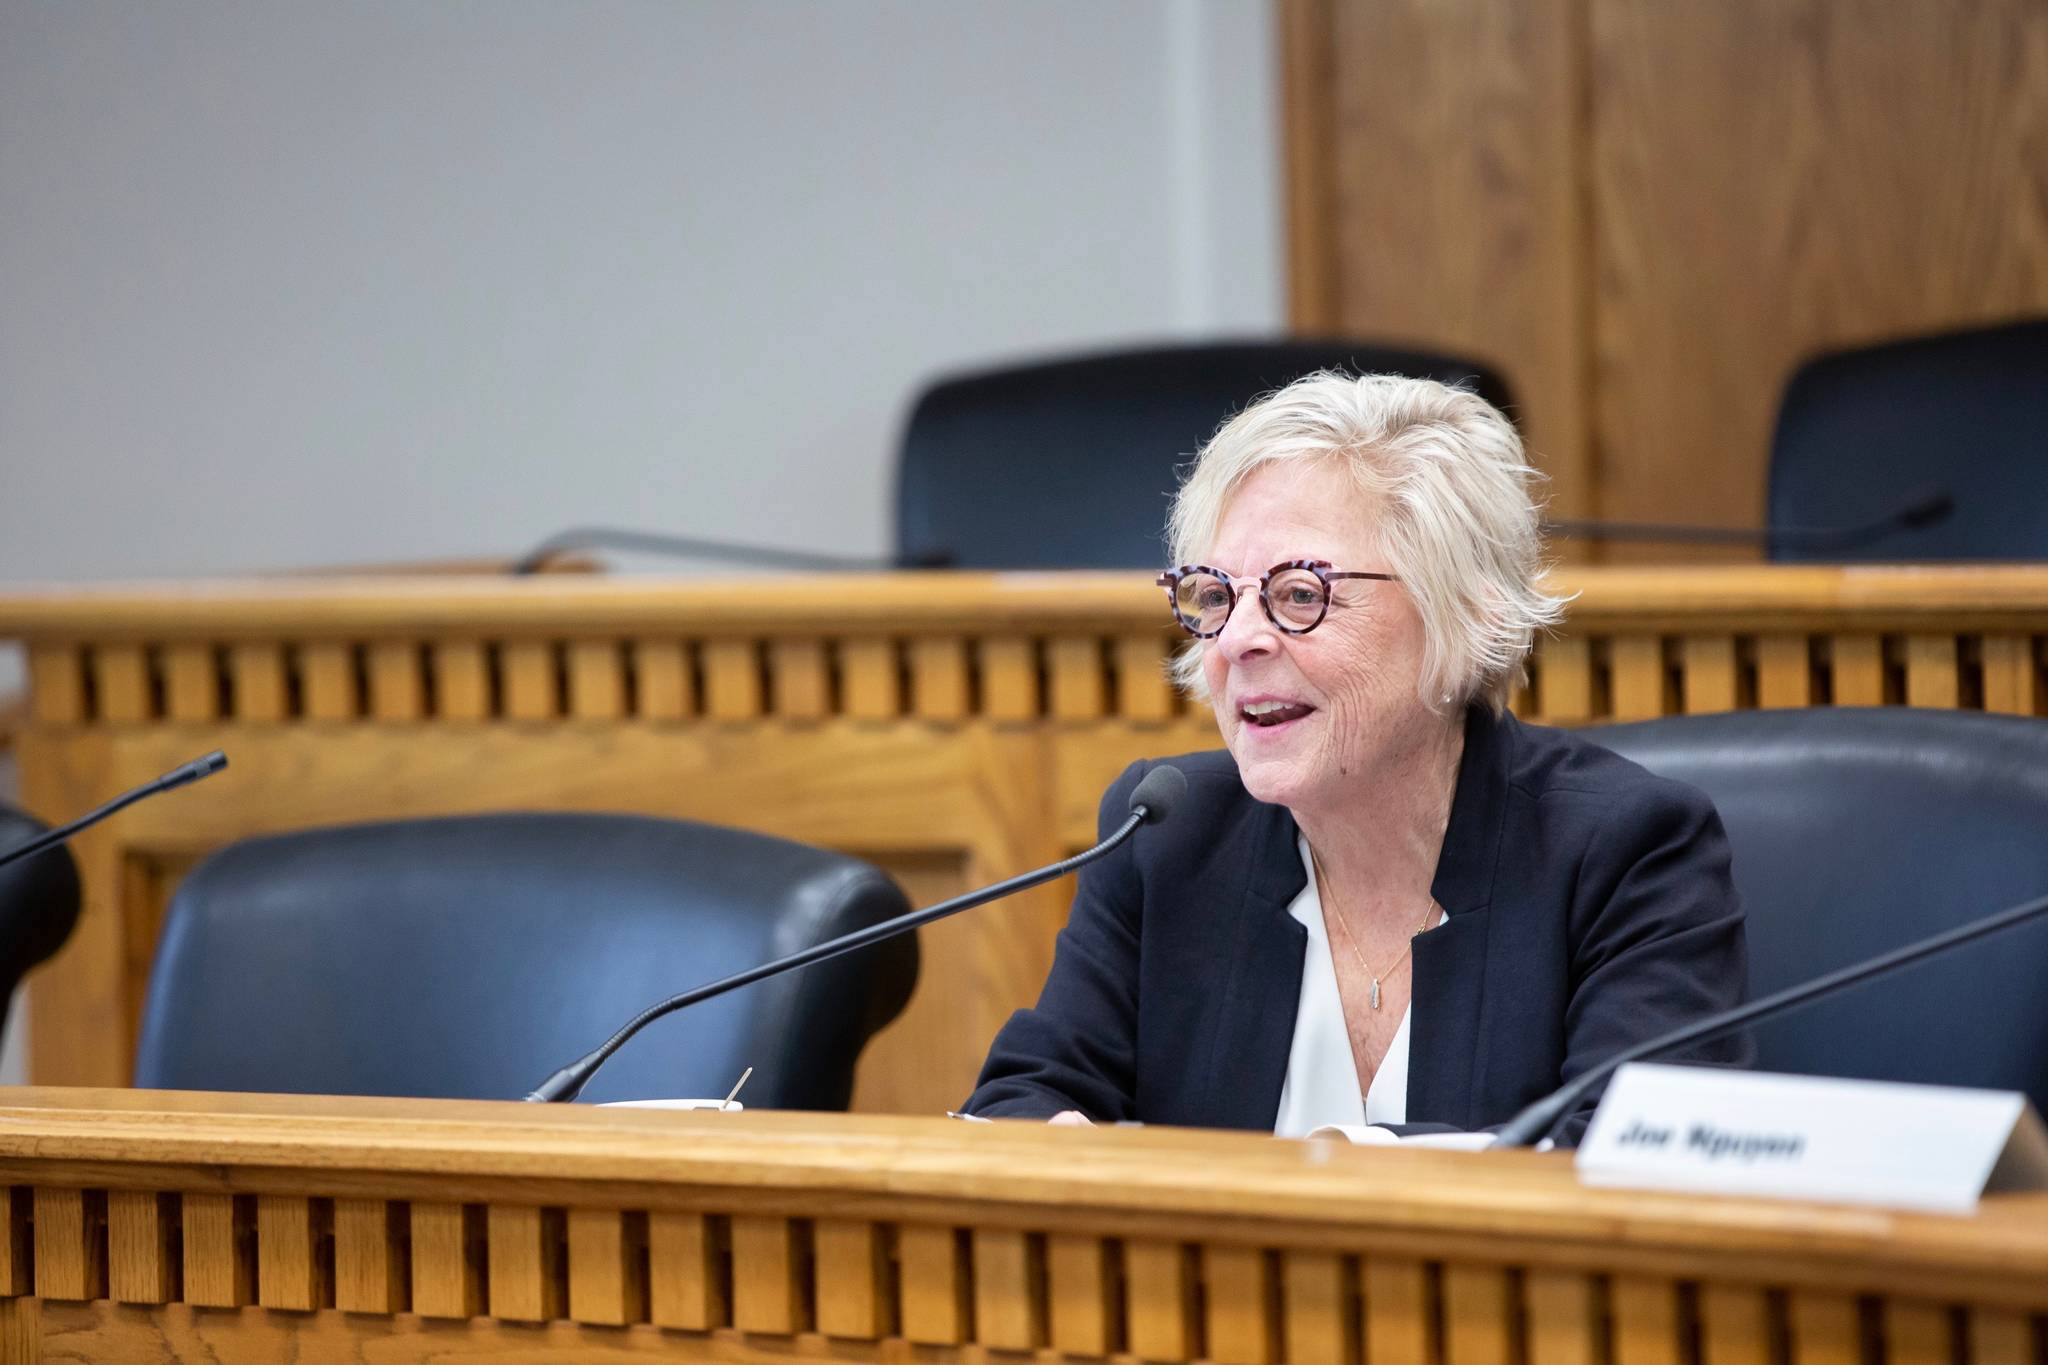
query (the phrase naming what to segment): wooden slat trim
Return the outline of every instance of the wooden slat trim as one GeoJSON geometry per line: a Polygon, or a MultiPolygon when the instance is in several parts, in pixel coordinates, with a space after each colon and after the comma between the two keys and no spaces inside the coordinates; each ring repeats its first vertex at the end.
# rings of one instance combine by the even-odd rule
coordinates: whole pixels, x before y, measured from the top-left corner
{"type": "Polygon", "coordinates": [[[1196,1311],[1195,1264],[1189,1248],[1180,1243],[1145,1239],[1129,1239],[1124,1244],[1125,1318],[1129,1352],[1149,1360],[1178,1361],[1193,1359],[1200,1353],[1202,1324],[1196,1311]]]}
{"type": "Polygon", "coordinates": [[[650,1319],[658,1327],[703,1331],[728,1325],[731,1321],[727,1291],[728,1273],[721,1221],[701,1214],[656,1212],[649,1215],[650,1319]]]}
{"type": "Polygon", "coordinates": [[[1620,721],[1650,719],[1672,713],[1663,642],[1659,636],[1631,636],[1613,638],[1609,648],[1610,684],[1613,720],[1620,721]]]}
{"type": "Polygon", "coordinates": [[[1757,638],[1758,706],[1766,708],[1785,708],[1802,707],[1812,704],[1814,695],[1814,670],[1809,639],[1804,634],[1784,633],[1767,633],[1757,638]]]}
{"type": "Polygon", "coordinates": [[[1448,1365],[1511,1365],[1515,1360],[1516,1333],[1514,1321],[1516,1306],[1509,1273],[1502,1267],[1452,1264],[1442,1270],[1442,1289],[1445,1332],[1445,1359],[1448,1365]]]}
{"type": "Polygon", "coordinates": [[[888,1265],[881,1227],[869,1222],[821,1218],[813,1229],[816,1288],[816,1330],[825,1336],[865,1341],[895,1335],[888,1285],[888,1265]]]}
{"type": "Polygon", "coordinates": [[[1974,1309],[1967,1316],[1968,1358],[1972,1365],[2041,1360],[2032,1323],[2025,1314],[2005,1310],[1974,1309]]]}
{"type": "Polygon", "coordinates": [[[228,662],[233,718],[239,722],[269,724],[286,720],[288,713],[288,693],[284,646],[268,642],[242,642],[228,647],[228,662]]]}
{"type": "Polygon", "coordinates": [[[1527,1316],[1527,1353],[1529,1365],[1599,1365],[1606,1357],[1602,1318],[1603,1307],[1597,1282],[1590,1275],[1532,1268],[1525,1277],[1523,1293],[1527,1316]]]}
{"type": "Polygon", "coordinates": [[[231,1308],[253,1303],[255,1284],[255,1213],[252,1199],[230,1195],[186,1193],[182,1199],[184,1301],[197,1306],[231,1308]]]}
{"type": "Polygon", "coordinates": [[[566,1304],[566,1276],[563,1256],[566,1234],[562,1211],[533,1206],[492,1204],[486,1212],[488,1311],[492,1317],[511,1321],[545,1322],[564,1316],[566,1304]]]}
{"type": "Polygon", "coordinates": [[[1202,1248],[1201,1261],[1207,1357],[1221,1365],[1268,1365],[1278,1357],[1279,1323],[1272,1314],[1278,1302],[1273,1267],[1265,1253],[1257,1248],[1209,1245],[1202,1248]]]}
{"type": "Polygon", "coordinates": [[[1053,1349],[1068,1355],[1102,1356],[1114,1352],[1120,1345],[1112,1329],[1118,1320],[1115,1283],[1110,1271],[1109,1248],[1099,1237],[1056,1233],[1047,1238],[1049,1317],[1049,1342],[1053,1349]]]}
{"type": "Polygon", "coordinates": [[[694,659],[685,643],[674,638],[635,639],[628,648],[636,680],[636,705],[639,716],[651,720],[678,720],[694,717],[699,711],[699,691],[694,659]]]}
{"type": "Polygon", "coordinates": [[[1118,636],[1114,645],[1114,669],[1116,681],[1115,711],[1122,719],[1138,722],[1166,720],[1174,714],[1176,700],[1173,686],[1168,678],[1169,642],[1159,631],[1118,636]]]}
{"type": "Polygon", "coordinates": [[[768,646],[772,712],[779,718],[794,721],[820,720],[828,715],[832,707],[830,679],[824,642],[813,639],[775,640],[768,646]]]}
{"type": "Polygon", "coordinates": [[[838,646],[844,714],[856,720],[887,720],[896,718],[902,711],[898,650],[894,641],[886,638],[856,638],[842,641],[838,646]]]}
{"type": "Polygon", "coordinates": [[[983,638],[977,644],[980,661],[983,710],[989,719],[999,722],[1035,721],[1042,712],[1041,686],[1036,643],[1028,637],[983,638]]]}
{"type": "Polygon", "coordinates": [[[1773,1360],[1773,1332],[1768,1302],[1764,1291],[1753,1286],[1702,1285],[1699,1296],[1699,1313],[1704,1365],[1770,1365],[1773,1360]]]}
{"type": "Polygon", "coordinates": [[[613,721],[623,717],[627,710],[625,656],[621,644],[610,640],[575,640],[568,647],[568,711],[572,718],[585,721],[613,721]]]}
{"type": "Polygon", "coordinates": [[[1795,1292],[1788,1297],[1788,1337],[1792,1358],[1799,1365],[1861,1365],[1863,1358],[1860,1314],[1856,1300],[1846,1295],[1805,1292],[1795,1292]]]}
{"type": "Polygon", "coordinates": [[[353,650],[348,643],[336,641],[318,641],[301,645],[298,654],[304,717],[312,721],[347,721],[356,719],[360,714],[353,650]]]}
{"type": "Polygon", "coordinates": [[[265,1308],[312,1311],[332,1303],[331,1272],[322,1255],[323,1244],[330,1235],[327,1201],[302,1197],[264,1195],[257,1199],[258,1303],[265,1308]]]}
{"type": "Polygon", "coordinates": [[[1424,1264],[1413,1260],[1373,1256],[1363,1262],[1361,1273],[1364,1313],[1365,1354],[1368,1361],[1426,1361],[1435,1357],[1437,1349],[1431,1311],[1429,1276],[1424,1264]]]}
{"type": "Polygon", "coordinates": [[[39,1187],[34,1191],[34,1284],[37,1297],[79,1301],[107,1297],[106,1198],[104,1191],[39,1187]]]}
{"type": "Polygon", "coordinates": [[[645,1216],[611,1210],[571,1208],[568,1212],[569,1316],[577,1322],[620,1326],[649,1320],[648,1291],[644,1272],[645,1216]]]}
{"type": "Polygon", "coordinates": [[[525,722],[554,720],[561,714],[556,648],[548,641],[516,640],[501,645],[499,653],[503,684],[503,714],[509,720],[525,722]]]}
{"type": "Polygon", "coordinates": [[[131,724],[153,719],[152,696],[144,647],[138,644],[106,643],[95,646],[91,652],[91,663],[99,716],[102,721],[115,724],[131,724]]]}
{"type": "Polygon", "coordinates": [[[1540,720],[1554,724],[1570,724],[1588,722],[1595,717],[1594,674],[1590,641],[1585,636],[1543,637],[1537,645],[1536,685],[1540,720]]]}
{"type": "Polygon", "coordinates": [[[805,1329],[807,1315],[799,1282],[800,1258],[797,1227],[788,1218],[735,1216],[730,1221],[733,1287],[733,1326],[744,1332],[790,1335],[805,1329]]]}
{"type": "Polygon", "coordinates": [[[1893,1298],[1883,1301],[1882,1320],[1886,1365],[1952,1365],[1956,1353],[1950,1316],[1946,1309],[1937,1305],[1893,1298]]]}
{"type": "Polygon", "coordinates": [[[1681,660],[1683,708],[1684,714],[1708,714],[1735,710],[1738,706],[1739,681],[1736,642],[1730,635],[1690,636],[1683,643],[1681,660]]]}
{"type": "Polygon", "coordinates": [[[1047,655],[1051,691],[1050,712],[1055,719],[1063,721],[1084,721],[1098,719],[1106,713],[1108,700],[1101,640],[1093,636],[1058,636],[1048,642],[1047,655]]]}
{"type": "Polygon", "coordinates": [[[2039,716],[2043,709],[2043,684],[2035,637],[2017,634],[1985,636],[1982,643],[1984,690],[1984,706],[1987,711],[2026,716],[2039,716]]]}
{"type": "Polygon", "coordinates": [[[486,1235],[482,1207],[423,1201],[410,1205],[411,1289],[412,1310],[423,1317],[466,1318],[482,1314],[486,1301],[483,1267],[486,1235]]]}
{"type": "Polygon", "coordinates": [[[1325,1252],[1289,1251],[1281,1255],[1284,1359],[1291,1365],[1346,1365],[1360,1358],[1362,1342],[1355,1331],[1356,1268],[1340,1255],[1325,1252]]]}
{"type": "Polygon", "coordinates": [[[757,719],[763,714],[765,707],[761,661],[756,642],[741,640],[718,640],[705,643],[700,649],[703,660],[706,714],[712,719],[722,721],[745,721],[757,719]]]}
{"type": "Polygon", "coordinates": [[[1957,638],[1952,635],[1912,635],[1906,639],[1906,701],[1909,706],[1952,709],[1961,705],[1961,693],[1957,638]]]}
{"type": "Polygon", "coordinates": [[[34,1293],[33,1191],[30,1187],[0,1185],[0,1297],[28,1296],[34,1293]]]}
{"type": "Polygon", "coordinates": [[[159,1304],[171,1301],[180,1292],[174,1254],[178,1202],[175,1195],[153,1191],[115,1190],[107,1192],[108,1262],[108,1296],[122,1303],[159,1304]]]}
{"type": "Polygon", "coordinates": [[[422,645],[410,640],[379,640],[368,647],[370,713],[376,720],[384,722],[411,722],[421,720],[426,713],[425,674],[422,645]]]}
{"type": "Polygon", "coordinates": [[[1038,1299],[1039,1276],[1034,1273],[1032,1250],[1026,1234],[1017,1231],[976,1228],[971,1235],[975,1338],[982,1346],[1027,1352],[1043,1344],[1041,1324],[1045,1319],[1044,1305],[1038,1299]]]}
{"type": "Polygon", "coordinates": [[[956,722],[966,719],[970,713],[971,703],[967,643],[958,637],[914,640],[909,647],[911,674],[912,710],[918,719],[930,722],[956,722]]]}
{"type": "Polygon", "coordinates": [[[334,1305],[340,1311],[383,1314],[409,1311],[410,1299],[408,1211],[405,1205],[372,1199],[338,1199],[332,1204],[335,1254],[334,1305]]]}
{"type": "Polygon", "coordinates": [[[82,652],[76,645],[66,642],[34,645],[28,652],[31,716],[40,725],[75,725],[87,720],[85,665],[82,652]]]}
{"type": "Polygon", "coordinates": [[[1832,698],[1835,705],[1862,706],[1885,705],[1884,664],[1881,638],[1874,634],[1850,633],[1833,636],[1830,641],[1830,673],[1832,698]]]}
{"type": "Polygon", "coordinates": [[[494,709],[486,647],[480,640],[458,638],[436,641],[431,654],[435,685],[435,708],[439,719],[452,722],[482,721],[491,717],[494,709]]]}
{"type": "Polygon", "coordinates": [[[911,1342],[940,1345],[956,1344],[967,1340],[969,1317],[968,1287],[957,1231],[951,1227],[907,1224],[898,1229],[898,1247],[900,1292],[899,1313],[902,1335],[911,1342]]]}
{"type": "Polygon", "coordinates": [[[212,721],[219,717],[221,681],[212,647],[206,643],[180,642],[166,647],[163,651],[167,718],[176,722],[187,723],[212,721]]]}

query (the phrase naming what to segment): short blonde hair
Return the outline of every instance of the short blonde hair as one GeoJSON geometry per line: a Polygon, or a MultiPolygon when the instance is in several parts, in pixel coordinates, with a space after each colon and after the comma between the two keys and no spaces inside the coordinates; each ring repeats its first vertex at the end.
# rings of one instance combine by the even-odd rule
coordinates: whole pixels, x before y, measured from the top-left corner
{"type": "MultiPolygon", "coordinates": [[[[1305,377],[1258,401],[1224,424],[1199,453],[1173,503],[1167,534],[1175,564],[1195,562],[1213,539],[1229,498],[1256,469],[1282,461],[1323,460],[1343,470],[1386,509],[1377,528],[1381,549],[1421,614],[1426,656],[1418,694],[1431,709],[1461,708],[1480,698],[1500,713],[1519,682],[1536,633],[1560,621],[1565,601],[1541,590],[1542,542],[1537,495],[1544,477],[1527,463],[1518,433],[1502,413],[1474,393],[1429,380],[1393,375],[1348,376],[1326,370],[1305,377]]],[[[1202,642],[1196,641],[1174,662],[1174,679],[1192,694],[1203,697],[1202,642]]]]}

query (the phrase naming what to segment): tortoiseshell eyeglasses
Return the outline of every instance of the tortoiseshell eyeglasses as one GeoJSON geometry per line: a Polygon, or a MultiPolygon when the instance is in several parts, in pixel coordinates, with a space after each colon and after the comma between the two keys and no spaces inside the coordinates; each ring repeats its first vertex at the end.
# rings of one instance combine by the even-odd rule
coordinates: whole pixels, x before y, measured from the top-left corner
{"type": "MultiPolygon", "coordinates": [[[[1399,581],[1387,573],[1337,571],[1325,560],[1297,560],[1275,565],[1256,580],[1261,604],[1272,625],[1286,633],[1302,636],[1323,622],[1331,605],[1331,584],[1338,580],[1357,579],[1399,581]]],[[[1221,633],[1243,590],[1255,585],[1252,579],[1235,580],[1226,572],[1206,565],[1185,565],[1161,574],[1156,581],[1164,588],[1177,623],[1196,638],[1213,638],[1221,633]]]]}

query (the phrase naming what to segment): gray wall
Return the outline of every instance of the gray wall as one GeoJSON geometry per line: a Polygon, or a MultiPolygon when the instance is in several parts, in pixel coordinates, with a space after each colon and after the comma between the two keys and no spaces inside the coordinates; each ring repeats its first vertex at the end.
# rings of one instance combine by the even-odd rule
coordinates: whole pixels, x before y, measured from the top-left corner
{"type": "MultiPolygon", "coordinates": [[[[0,581],[141,577],[508,553],[567,523],[606,522],[854,552],[885,548],[890,455],[908,394],[933,371],[1064,347],[1149,337],[1278,329],[1282,316],[1275,57],[1268,0],[886,0],[790,3],[519,0],[0,1],[0,581]]],[[[19,686],[19,658],[0,645],[0,694],[19,686]]],[[[20,1077],[18,1016],[0,1081],[20,1077]]]]}
{"type": "Polygon", "coordinates": [[[614,522],[866,553],[888,542],[887,470],[906,395],[942,368],[1110,339],[1277,328],[1281,315],[1274,57],[1267,0],[795,3],[509,0],[192,3],[0,1],[0,459],[0,580],[126,577],[508,552],[566,522],[614,522]]]}

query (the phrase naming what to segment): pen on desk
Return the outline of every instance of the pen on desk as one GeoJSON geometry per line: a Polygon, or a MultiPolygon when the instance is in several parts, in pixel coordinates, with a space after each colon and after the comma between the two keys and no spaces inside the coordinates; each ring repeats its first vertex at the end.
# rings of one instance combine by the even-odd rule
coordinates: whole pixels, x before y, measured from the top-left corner
{"type": "Polygon", "coordinates": [[[749,1065],[743,1072],[727,1096],[721,1101],[719,1112],[725,1111],[731,1104],[752,1073],[753,1068],[749,1065]]]}
{"type": "Polygon", "coordinates": [[[993,1121],[983,1117],[964,1112],[946,1111],[945,1117],[975,1123],[992,1123],[993,1121]]]}

